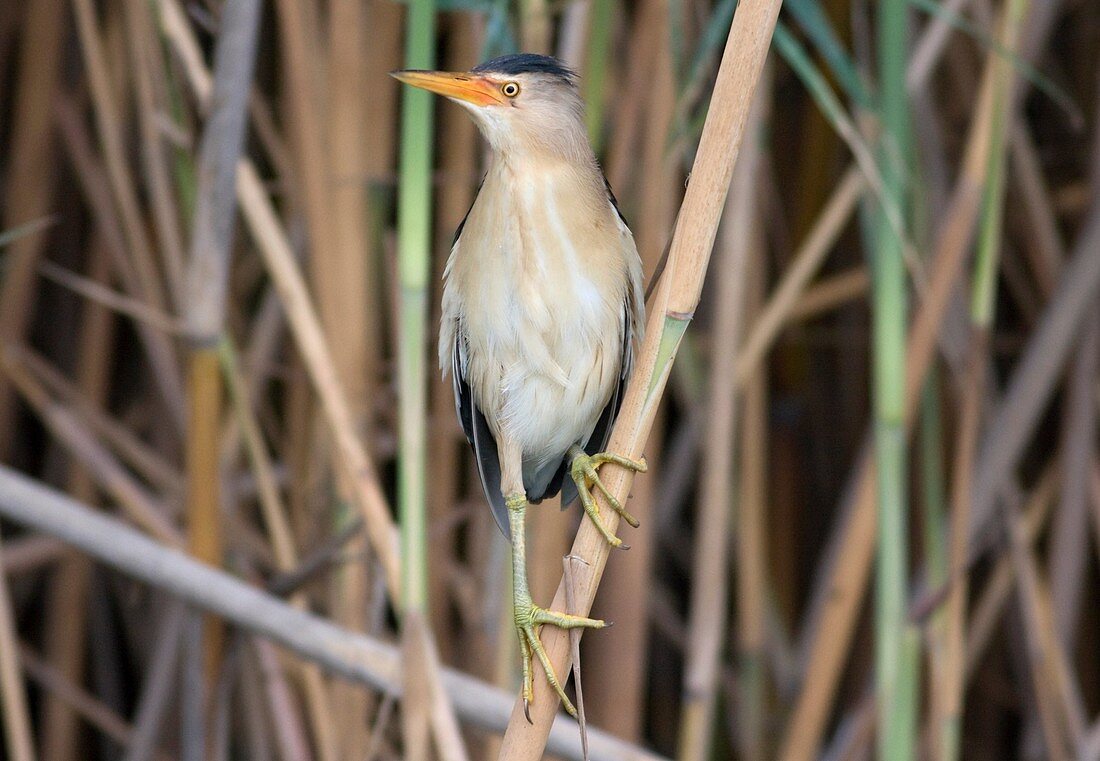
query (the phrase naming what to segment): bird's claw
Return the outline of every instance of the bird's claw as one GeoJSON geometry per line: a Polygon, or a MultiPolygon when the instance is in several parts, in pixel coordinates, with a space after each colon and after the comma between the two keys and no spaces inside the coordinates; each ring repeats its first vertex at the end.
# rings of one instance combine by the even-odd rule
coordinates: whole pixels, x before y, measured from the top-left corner
{"type": "Polygon", "coordinates": [[[545,610],[534,605],[529,599],[516,599],[514,606],[514,618],[520,641],[522,659],[523,677],[522,697],[524,704],[524,712],[528,722],[532,723],[529,708],[534,699],[532,668],[533,658],[537,656],[549,683],[560,699],[565,709],[571,716],[576,717],[577,713],[556,675],[549,657],[539,638],[537,628],[542,625],[551,625],[566,629],[579,628],[604,628],[608,625],[602,620],[545,610]]]}
{"type": "Polygon", "coordinates": [[[600,491],[608,505],[620,515],[622,519],[636,529],[639,525],[639,521],[625,509],[621,503],[613,496],[601,481],[597,469],[605,463],[612,463],[636,472],[646,472],[648,466],[644,457],[636,461],[623,456],[606,452],[589,455],[582,451],[575,451],[570,470],[571,477],[576,485],[583,509],[606,540],[612,547],[630,548],[610,531],[599,515],[599,510],[592,493],[593,486],[600,491]]]}

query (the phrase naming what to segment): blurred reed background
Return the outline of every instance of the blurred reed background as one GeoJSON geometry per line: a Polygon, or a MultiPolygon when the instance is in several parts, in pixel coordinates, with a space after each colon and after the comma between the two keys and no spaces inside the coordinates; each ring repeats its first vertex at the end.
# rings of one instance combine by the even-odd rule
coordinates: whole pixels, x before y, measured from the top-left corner
{"type": "MultiPolygon", "coordinates": [[[[670,239],[707,110],[749,108],[710,97],[736,0],[274,0],[30,0],[0,3],[0,501],[5,516],[0,544],[0,683],[7,759],[494,759],[519,681],[505,542],[494,527],[433,350],[441,274],[453,231],[474,197],[484,152],[461,109],[397,87],[386,72],[407,66],[460,69],[513,50],[556,53],[581,73],[590,133],[651,276],[670,239]],[[290,603],[267,616],[217,579],[199,591],[229,601],[201,619],[167,593],[199,575],[146,584],[22,524],[17,471],[290,603]],[[301,610],[368,637],[324,651],[301,610]],[[269,644],[257,629],[314,658],[269,644]]],[[[611,555],[593,611],[616,626],[583,637],[583,687],[594,758],[763,759],[1100,759],[1100,465],[1096,442],[1100,345],[1100,5],[1093,0],[787,0],[752,109],[701,303],[680,350],[629,504],[643,526],[620,531],[632,550],[611,555]]],[[[550,602],[581,513],[547,505],[530,513],[529,563],[535,601],[550,602]]],[[[561,721],[553,752],[577,758],[576,728],[561,721]]],[[[152,576],[175,568],[156,547],[141,545],[152,576]]]]}

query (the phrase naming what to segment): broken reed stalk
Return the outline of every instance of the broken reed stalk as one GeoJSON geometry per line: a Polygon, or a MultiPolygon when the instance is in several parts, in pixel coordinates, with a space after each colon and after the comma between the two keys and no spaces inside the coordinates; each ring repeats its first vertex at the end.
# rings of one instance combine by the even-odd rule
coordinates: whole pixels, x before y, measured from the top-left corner
{"type": "MultiPolygon", "coordinates": [[[[698,303],[718,225],[755,90],[760,77],[780,7],[780,0],[745,0],[738,6],[729,34],[691,176],[669,254],[667,267],[647,323],[647,334],[610,441],[609,450],[634,458],[640,457],[669,374],[676,351],[698,303]]],[[[500,751],[500,758],[515,761],[540,759],[559,700],[544,680],[535,680],[535,697],[528,724],[522,700],[517,699],[500,751]]],[[[577,611],[585,615],[590,609],[610,548],[591,522],[584,521],[570,552],[589,564],[577,578],[577,611]]],[[[569,659],[568,633],[543,629],[542,638],[556,673],[565,674],[569,659]]],[[[603,478],[611,494],[626,503],[632,475],[618,468],[605,470],[603,478]]],[[[613,532],[618,527],[618,514],[601,504],[601,516],[613,532]]],[[[560,583],[551,608],[561,610],[566,605],[564,585],[560,583]]]]}
{"type": "MultiPolygon", "coordinates": [[[[103,563],[252,632],[276,642],[336,674],[392,696],[400,696],[403,666],[399,650],[390,644],[359,633],[347,631],[318,616],[305,612],[220,570],[214,569],[155,541],[115,519],[109,518],[7,467],[0,464],[0,515],[32,530],[56,536],[103,563]]],[[[457,711],[470,725],[501,732],[508,724],[514,693],[495,688],[458,671],[440,668],[441,685],[457,711]]],[[[589,739],[592,761],[663,761],[660,757],[590,727],[589,739]]],[[[576,722],[565,719],[556,723],[547,752],[569,759],[581,761],[576,722]]]]}

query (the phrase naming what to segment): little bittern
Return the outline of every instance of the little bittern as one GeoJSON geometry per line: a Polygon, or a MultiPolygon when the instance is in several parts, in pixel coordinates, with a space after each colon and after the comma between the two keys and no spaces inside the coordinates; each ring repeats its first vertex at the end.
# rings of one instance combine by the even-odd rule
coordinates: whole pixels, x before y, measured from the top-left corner
{"type": "Polygon", "coordinates": [[[646,463],[603,452],[631,369],[635,338],[640,341],[645,319],[641,267],[635,244],[588,142],[575,75],[555,58],[526,54],[496,58],[463,73],[404,71],[393,73],[402,82],[445,96],[467,108],[491,148],[488,167],[475,201],[458,229],[446,268],[439,347],[441,369],[452,374],[458,416],[475,452],[483,487],[497,523],[512,543],[514,616],[523,656],[523,695],[526,707],[533,697],[532,658],[537,655],[550,683],[570,713],[574,713],[535,630],[544,623],[565,628],[603,628],[605,622],[543,609],[533,604],[527,584],[525,560],[525,509],[560,492],[565,506],[579,494],[584,510],[613,547],[623,544],[600,519],[592,488],[632,526],[638,522],[607,492],[596,470],[606,462],[641,471],[646,463]]]}

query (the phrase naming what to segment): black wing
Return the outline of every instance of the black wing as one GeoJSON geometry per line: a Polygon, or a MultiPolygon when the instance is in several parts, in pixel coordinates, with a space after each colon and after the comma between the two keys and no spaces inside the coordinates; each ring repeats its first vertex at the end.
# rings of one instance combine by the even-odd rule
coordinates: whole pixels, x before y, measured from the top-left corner
{"type": "Polygon", "coordinates": [[[483,490],[497,524],[504,536],[510,540],[510,526],[507,509],[500,487],[501,474],[497,447],[484,415],[473,400],[470,388],[463,373],[464,362],[462,355],[465,344],[461,332],[456,332],[455,346],[452,355],[452,381],[457,413],[467,439],[472,445],[483,490]]]}

